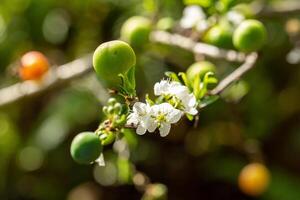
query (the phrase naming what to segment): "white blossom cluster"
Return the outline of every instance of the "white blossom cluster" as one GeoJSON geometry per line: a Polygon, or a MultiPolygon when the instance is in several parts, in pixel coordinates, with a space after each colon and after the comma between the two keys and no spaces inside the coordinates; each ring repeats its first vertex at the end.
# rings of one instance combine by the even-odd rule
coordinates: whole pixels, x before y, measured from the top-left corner
{"type": "Polygon", "coordinates": [[[170,130],[172,124],[177,123],[184,114],[196,115],[198,112],[196,108],[197,104],[195,96],[191,93],[187,87],[183,85],[178,82],[166,80],[162,80],[154,85],[154,94],[160,98],[164,99],[163,103],[151,105],[147,103],[137,102],[133,105],[132,113],[128,115],[127,125],[134,125],[137,127],[136,132],[137,134],[142,135],[146,133],[146,131],[153,132],[158,128],[161,136],[163,137],[167,136],[170,130]]]}
{"type": "Polygon", "coordinates": [[[204,12],[200,6],[199,6],[194,5],[185,7],[183,12],[183,16],[180,21],[180,26],[183,28],[187,29],[191,28],[195,28],[199,31],[201,32],[206,30],[209,26],[208,22],[207,24],[206,16],[204,12]]]}

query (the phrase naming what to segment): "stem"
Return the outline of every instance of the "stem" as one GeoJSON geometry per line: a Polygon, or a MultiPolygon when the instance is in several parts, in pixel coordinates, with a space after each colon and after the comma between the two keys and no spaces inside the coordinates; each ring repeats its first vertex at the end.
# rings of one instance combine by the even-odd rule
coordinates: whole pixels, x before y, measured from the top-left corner
{"type": "Polygon", "coordinates": [[[292,15],[299,15],[300,13],[300,6],[298,1],[295,3],[289,3],[285,2],[275,7],[267,7],[263,9],[259,12],[257,14],[258,17],[264,18],[281,17],[289,17],[292,15]]]}
{"type": "Polygon", "coordinates": [[[218,95],[232,83],[236,81],[241,77],[247,72],[254,67],[255,64],[258,57],[257,53],[250,53],[246,58],[245,62],[238,68],[222,80],[210,93],[212,95],[218,95]]]}
{"type": "Polygon", "coordinates": [[[155,31],[151,33],[150,39],[152,42],[164,44],[172,46],[176,46],[187,50],[192,52],[196,55],[199,56],[203,55],[218,59],[225,59],[229,61],[237,62],[241,62],[245,61],[246,57],[247,56],[243,53],[238,52],[233,50],[229,50],[221,49],[215,46],[203,43],[197,42],[194,41],[187,37],[177,34],[172,34],[167,32],[161,31],[155,31]]]}
{"type": "Polygon", "coordinates": [[[26,81],[15,84],[2,89],[0,89],[0,107],[9,104],[22,100],[27,97],[33,96],[43,92],[45,92],[52,88],[64,85],[77,78],[78,78],[87,73],[92,69],[92,54],[88,55],[56,68],[47,73],[44,78],[40,83],[33,81],[26,81]]]}

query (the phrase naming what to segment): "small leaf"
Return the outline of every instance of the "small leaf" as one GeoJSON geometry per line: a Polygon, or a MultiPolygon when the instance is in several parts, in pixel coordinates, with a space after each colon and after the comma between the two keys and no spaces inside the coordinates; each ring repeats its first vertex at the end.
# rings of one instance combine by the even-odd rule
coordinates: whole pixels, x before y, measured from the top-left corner
{"type": "Polygon", "coordinates": [[[176,73],[168,71],[169,72],[165,72],[165,75],[173,81],[175,81],[180,82],[180,81],[176,73]]]}
{"type": "Polygon", "coordinates": [[[132,96],[136,96],[136,92],[135,87],[136,87],[135,76],[135,68],[133,67],[131,68],[130,68],[128,72],[124,75],[125,74],[119,74],[118,76],[121,78],[122,82],[120,87],[120,91],[123,95],[132,96]]]}
{"type": "Polygon", "coordinates": [[[193,121],[194,117],[193,115],[187,114],[186,115],[186,116],[189,121],[193,121]]]}
{"type": "Polygon", "coordinates": [[[187,5],[198,5],[202,7],[209,7],[211,6],[213,1],[207,0],[184,0],[184,4],[187,5]]]}
{"type": "Polygon", "coordinates": [[[201,88],[200,81],[200,76],[196,76],[194,79],[193,86],[193,92],[197,100],[198,98],[199,100],[199,97],[201,89],[200,86],[201,88]]]}
{"type": "Polygon", "coordinates": [[[154,101],[150,99],[149,94],[146,94],[145,99],[147,103],[151,106],[155,104],[155,102],[154,101]]]}
{"type": "Polygon", "coordinates": [[[126,74],[129,82],[130,82],[131,86],[135,89],[136,85],[135,74],[135,66],[134,66],[130,68],[126,74]]]}
{"type": "Polygon", "coordinates": [[[211,78],[215,75],[214,74],[213,72],[207,72],[204,76],[203,81],[201,85],[201,89],[198,97],[200,99],[205,96],[208,90],[208,87],[207,89],[210,79],[211,78]]]}
{"type": "Polygon", "coordinates": [[[182,78],[184,84],[191,90],[192,90],[192,88],[189,82],[185,73],[184,72],[181,72],[177,74],[182,78]]]}
{"type": "Polygon", "coordinates": [[[219,99],[219,96],[215,95],[211,96],[207,96],[203,98],[202,99],[200,105],[199,103],[199,108],[203,108],[213,103],[219,99]]]}

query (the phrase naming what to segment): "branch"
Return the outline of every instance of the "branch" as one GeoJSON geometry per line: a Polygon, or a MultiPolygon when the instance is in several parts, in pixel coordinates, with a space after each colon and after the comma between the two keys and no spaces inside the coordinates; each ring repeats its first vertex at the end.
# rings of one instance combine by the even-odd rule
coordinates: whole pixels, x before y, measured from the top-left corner
{"type": "Polygon", "coordinates": [[[246,55],[243,53],[238,52],[233,50],[229,50],[221,49],[215,46],[193,41],[191,39],[178,34],[172,34],[167,32],[161,31],[155,31],[151,33],[150,39],[152,42],[164,44],[173,46],[177,46],[192,52],[196,55],[203,55],[219,59],[225,59],[229,61],[238,62],[242,62],[246,59],[246,55]]]}
{"type": "Polygon", "coordinates": [[[277,17],[288,17],[292,15],[300,15],[300,5],[298,1],[295,3],[286,3],[286,2],[279,5],[275,7],[267,7],[263,9],[259,12],[257,14],[258,17],[270,17],[268,18],[277,17]]]}
{"type": "Polygon", "coordinates": [[[86,56],[63,65],[51,71],[45,76],[43,81],[39,83],[34,81],[26,81],[9,86],[0,90],[0,107],[23,99],[27,97],[31,96],[47,91],[52,88],[60,85],[64,85],[69,82],[75,79],[88,72],[92,69],[92,55],[90,54],[86,56]]]}
{"type": "MultiPolygon", "coordinates": [[[[45,92],[55,87],[66,84],[75,79],[88,72],[92,69],[92,54],[90,54],[84,57],[83,57],[52,70],[48,73],[43,81],[39,83],[34,81],[26,81],[9,86],[0,90],[0,107],[5,105],[10,104],[28,97],[36,95],[40,93],[45,92]]],[[[154,31],[151,35],[151,40],[154,42],[165,44],[173,46],[177,46],[192,52],[198,55],[204,55],[209,56],[215,58],[225,59],[229,61],[243,62],[246,58],[246,63],[243,65],[246,65],[248,58],[245,54],[232,50],[228,50],[220,49],[214,46],[202,43],[195,42],[189,38],[176,34],[172,34],[167,32],[159,31],[154,31]]],[[[228,79],[226,77],[225,80],[220,83],[214,91],[222,86],[222,85],[227,84],[225,87],[231,83],[223,82],[228,79]]],[[[235,73],[240,73],[237,69],[235,73]]],[[[244,73],[250,69],[247,69],[244,73]]]]}
{"type": "Polygon", "coordinates": [[[214,95],[218,95],[232,83],[236,81],[247,72],[252,68],[253,68],[256,62],[258,56],[257,53],[250,53],[246,58],[245,62],[238,68],[222,80],[210,93],[210,94],[214,95]]]}

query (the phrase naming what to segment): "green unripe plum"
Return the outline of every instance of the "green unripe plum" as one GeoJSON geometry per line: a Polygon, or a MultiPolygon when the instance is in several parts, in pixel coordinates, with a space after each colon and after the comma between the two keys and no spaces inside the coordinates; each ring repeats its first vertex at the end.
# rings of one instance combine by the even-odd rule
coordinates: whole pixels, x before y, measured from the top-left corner
{"type": "Polygon", "coordinates": [[[170,17],[166,17],[162,18],[157,22],[156,27],[158,30],[169,31],[172,29],[175,23],[173,19],[170,17]]]}
{"type": "Polygon", "coordinates": [[[211,44],[218,47],[225,48],[232,48],[233,44],[232,43],[232,32],[230,28],[228,27],[223,26],[219,25],[215,25],[207,31],[203,38],[203,41],[209,44],[211,44]]]}
{"type": "MultiPolygon", "coordinates": [[[[186,73],[188,79],[193,83],[195,78],[195,77],[200,76],[200,78],[202,81],[204,77],[207,72],[211,72],[215,73],[216,71],[216,67],[213,63],[206,61],[202,61],[195,63],[191,65],[188,69],[186,73]]],[[[216,81],[208,83],[208,86],[206,86],[210,89],[213,89],[217,84],[217,79],[214,80],[216,81]]]]}
{"type": "Polygon", "coordinates": [[[253,9],[249,4],[241,3],[243,4],[239,4],[233,7],[232,10],[240,13],[247,18],[253,18],[254,14],[255,14],[253,9]]]}
{"type": "Polygon", "coordinates": [[[187,69],[186,74],[188,79],[192,81],[194,80],[196,76],[200,76],[201,80],[207,72],[211,72],[215,73],[216,71],[216,66],[212,63],[208,61],[201,61],[193,64],[187,69]]]}
{"type": "Polygon", "coordinates": [[[233,37],[233,41],[234,45],[238,50],[246,52],[250,52],[259,50],[264,44],[266,40],[267,36],[266,30],[263,24],[260,22],[256,20],[250,19],[252,20],[246,20],[241,23],[237,28],[234,33],[233,37]]]}
{"type": "Polygon", "coordinates": [[[98,136],[92,132],[83,132],[74,137],[74,138],[72,142],[71,147],[70,149],[72,158],[78,163],[81,164],[90,164],[97,159],[100,155],[102,151],[102,145],[100,140],[98,136]]]}
{"type": "Polygon", "coordinates": [[[134,52],[132,48],[126,43],[118,40],[107,42],[100,45],[95,51],[93,57],[93,65],[96,72],[99,77],[107,86],[114,86],[118,85],[121,81],[120,77],[118,77],[119,73],[123,74],[127,72],[131,67],[135,65],[136,61],[136,57],[134,52]]]}
{"type": "Polygon", "coordinates": [[[138,16],[134,16],[125,21],[121,29],[121,39],[127,42],[135,48],[140,48],[144,46],[144,44],[148,43],[149,41],[149,36],[152,28],[151,21],[148,19],[144,17],[138,16]]]}

